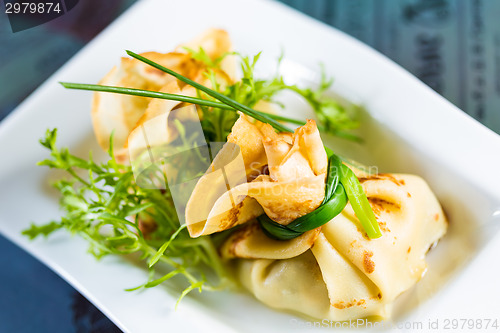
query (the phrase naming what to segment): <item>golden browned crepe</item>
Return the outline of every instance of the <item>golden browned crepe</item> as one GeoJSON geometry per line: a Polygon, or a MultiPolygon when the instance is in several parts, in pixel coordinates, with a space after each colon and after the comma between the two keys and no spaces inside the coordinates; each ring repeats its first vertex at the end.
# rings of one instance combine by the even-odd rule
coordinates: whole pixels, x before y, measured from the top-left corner
{"type": "MultiPolygon", "coordinates": [[[[438,201],[424,180],[416,176],[403,174],[368,174],[353,168],[360,181],[374,212],[383,235],[377,239],[369,239],[349,204],[339,215],[321,227],[307,232],[292,240],[280,241],[268,238],[255,218],[263,214],[284,225],[318,208],[324,198],[328,160],[316,122],[311,120],[293,133],[276,133],[272,127],[241,115],[234,125],[226,143],[214,159],[209,170],[197,183],[186,207],[185,221],[191,237],[207,235],[237,227],[220,248],[220,254],[235,268],[239,280],[257,299],[274,308],[290,310],[312,317],[339,321],[372,316],[389,317],[391,305],[397,296],[415,284],[426,271],[425,255],[430,247],[446,233],[447,223],[438,201]]],[[[93,101],[92,116],[96,138],[103,149],[108,149],[110,135],[114,131],[115,156],[124,164],[148,148],[171,142],[179,135],[171,117],[181,116],[196,120],[199,114],[194,107],[178,116],[173,111],[186,104],[174,101],[96,92],[93,101]]],[[[170,53],[147,52],[142,55],[208,87],[212,85],[206,74],[206,64],[192,58],[186,48],[197,51],[201,46],[212,61],[233,49],[228,35],[224,30],[211,29],[170,53]]],[[[135,59],[124,58],[101,80],[100,84],[158,91],[196,97],[195,89],[180,82],[170,76],[135,59]]],[[[234,57],[228,55],[214,72],[218,83],[223,86],[236,81],[234,57]]]]}
{"type": "MultiPolygon", "coordinates": [[[[92,108],[92,117],[95,135],[101,147],[107,151],[111,134],[114,130],[114,144],[115,152],[120,161],[124,163],[128,163],[128,145],[135,145],[129,141],[139,140],[137,145],[139,150],[141,143],[137,135],[130,137],[132,131],[149,120],[161,115],[166,115],[181,103],[174,101],[162,100],[126,95],[96,92],[93,99],[92,108]]],[[[209,29],[189,43],[178,46],[174,52],[166,53],[148,52],[140,54],[203,85],[210,86],[210,82],[204,74],[206,70],[206,65],[192,58],[185,48],[186,47],[198,52],[201,46],[205,53],[213,60],[232,50],[230,38],[226,31],[218,29],[209,29]]],[[[196,96],[196,91],[191,86],[186,86],[171,76],[136,59],[122,58],[119,66],[115,66],[98,84],[105,85],[159,91],[190,96],[196,96]]],[[[235,74],[234,56],[226,56],[220,65],[221,69],[215,69],[218,84],[234,82],[235,74]]]]}
{"type": "Polygon", "coordinates": [[[223,179],[209,176],[234,154],[234,147],[229,144],[219,152],[212,167],[198,183],[187,205],[186,222],[192,237],[214,233],[242,224],[225,242],[220,250],[222,256],[234,264],[239,280],[258,299],[271,307],[295,311],[312,317],[339,321],[374,316],[385,318],[390,317],[390,307],[396,297],[419,281],[426,270],[425,256],[430,246],[446,233],[447,223],[438,201],[424,180],[414,175],[398,174],[383,174],[369,175],[354,169],[373,209],[383,235],[377,239],[368,238],[349,203],[342,213],[321,227],[288,241],[273,240],[266,236],[254,218],[265,212],[274,221],[286,225],[291,221],[316,209],[323,200],[327,162],[325,150],[315,124],[312,120],[292,134],[276,133],[267,125],[251,122],[243,116],[236,123],[229,138],[231,143],[239,145],[248,176],[268,168],[268,174],[250,177],[248,181],[227,190],[223,179]]]}

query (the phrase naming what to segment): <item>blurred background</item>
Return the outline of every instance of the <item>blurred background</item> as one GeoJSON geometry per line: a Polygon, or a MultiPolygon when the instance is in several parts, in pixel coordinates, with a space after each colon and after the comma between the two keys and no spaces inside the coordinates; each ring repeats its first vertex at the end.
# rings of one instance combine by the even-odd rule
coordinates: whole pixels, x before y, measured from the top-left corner
{"type": "MultiPolygon", "coordinates": [[[[500,132],[500,1],[489,0],[281,0],[281,2],[347,33],[378,50],[408,70],[425,83],[470,115],[494,131],[500,132]]],[[[5,11],[4,2],[0,2],[0,121],[15,109],[17,105],[101,31],[137,0],[80,0],[68,13],[49,22],[29,29],[13,33],[5,11]]],[[[121,332],[106,317],[75,290],[55,274],[32,257],[0,235],[0,332],[121,332]]]]}

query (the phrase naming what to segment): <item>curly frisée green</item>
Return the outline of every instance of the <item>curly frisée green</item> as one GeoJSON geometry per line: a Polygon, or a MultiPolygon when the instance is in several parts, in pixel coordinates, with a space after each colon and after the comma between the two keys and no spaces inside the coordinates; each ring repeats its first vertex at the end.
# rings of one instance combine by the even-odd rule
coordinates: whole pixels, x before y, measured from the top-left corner
{"type": "Polygon", "coordinates": [[[60,219],[41,226],[33,225],[22,233],[32,239],[40,235],[46,236],[59,229],[65,229],[86,239],[89,243],[89,251],[97,258],[110,254],[125,254],[139,253],[142,259],[148,262],[150,277],[146,283],[130,290],[153,287],[177,275],[184,276],[190,285],[182,292],[179,300],[191,290],[213,290],[226,286],[230,280],[218,254],[214,237],[191,238],[184,226],[180,226],[169,190],[147,189],[137,186],[130,166],[120,164],[115,160],[112,147],[109,152],[110,160],[100,164],[94,162],[91,153],[87,160],[74,156],[66,148],[60,149],[56,146],[57,129],[48,130],[44,139],[39,142],[50,151],[51,158],[41,161],[39,165],[66,171],[71,178],[56,181],[54,185],[62,195],[60,205],[66,214],[60,219]],[[158,278],[154,267],[157,262],[162,262],[172,267],[172,271],[158,278]],[[205,275],[206,267],[210,267],[218,277],[218,281],[209,282],[205,275]],[[155,221],[154,230],[147,230],[147,221],[155,221]],[[88,174],[85,180],[79,174],[82,170],[88,174]]]}

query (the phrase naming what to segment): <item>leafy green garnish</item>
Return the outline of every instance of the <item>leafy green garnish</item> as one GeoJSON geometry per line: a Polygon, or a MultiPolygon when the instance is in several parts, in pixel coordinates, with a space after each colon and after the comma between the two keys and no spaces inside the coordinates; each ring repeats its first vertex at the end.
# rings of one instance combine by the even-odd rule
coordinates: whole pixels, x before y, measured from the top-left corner
{"type": "Polygon", "coordinates": [[[204,236],[194,239],[190,237],[185,227],[180,225],[169,190],[140,188],[136,183],[131,167],[120,164],[115,159],[111,141],[108,161],[100,164],[93,161],[92,154],[87,161],[73,155],[66,149],[58,149],[56,145],[57,130],[48,130],[44,139],[39,142],[50,151],[52,157],[37,164],[66,171],[71,178],[57,181],[54,185],[62,195],[60,205],[66,214],[59,220],[53,221],[41,226],[33,225],[22,233],[31,238],[41,235],[46,236],[59,229],[63,228],[88,240],[90,245],[89,252],[98,258],[110,254],[125,254],[138,253],[143,260],[149,263],[150,279],[140,287],[149,288],[157,285],[177,275],[182,275],[189,284],[181,296],[194,289],[216,289],[229,282],[229,277],[217,253],[212,237],[204,236]],[[160,277],[155,276],[155,266],[160,261],[175,270],[160,277]],[[218,281],[208,281],[205,273],[207,267],[218,276],[218,281]],[[84,180],[82,173],[87,175],[84,180]]]}
{"type": "Polygon", "coordinates": [[[197,50],[187,47],[183,47],[183,49],[187,51],[193,59],[197,60],[203,63],[209,68],[220,68],[220,64],[224,58],[231,54],[230,52],[224,54],[217,58],[213,60],[212,59],[201,46],[198,50],[197,50]]]}
{"type": "Polygon", "coordinates": [[[60,223],[52,222],[51,222],[44,225],[39,225],[31,224],[30,228],[22,231],[22,234],[28,236],[31,240],[41,235],[46,236],[47,236],[59,229],[63,227],[60,223]]]}
{"type": "MultiPolygon", "coordinates": [[[[358,142],[362,140],[350,131],[359,127],[359,122],[353,118],[356,114],[356,108],[351,110],[334,98],[326,94],[333,83],[332,79],[327,77],[323,67],[318,88],[302,88],[297,85],[287,85],[278,70],[271,78],[260,79],[255,77],[254,73],[262,53],[259,53],[252,57],[242,55],[238,53],[232,53],[240,58],[241,80],[227,87],[220,93],[238,102],[251,108],[255,107],[259,101],[265,101],[273,103],[279,93],[287,90],[294,92],[303,98],[312,108],[318,119],[318,128],[323,132],[358,142]]],[[[209,138],[215,140],[221,138],[226,138],[238,116],[234,114],[221,113],[217,109],[203,108],[204,117],[213,124],[218,124],[209,138]]],[[[223,57],[227,57],[228,53],[213,61],[201,49],[197,52],[188,49],[192,56],[206,64],[209,69],[218,68],[223,57]]],[[[302,123],[291,121],[285,116],[283,121],[301,125],[302,123]]],[[[278,59],[277,67],[279,69],[283,56],[278,59]]],[[[279,120],[277,116],[272,119],[279,120]]]]}

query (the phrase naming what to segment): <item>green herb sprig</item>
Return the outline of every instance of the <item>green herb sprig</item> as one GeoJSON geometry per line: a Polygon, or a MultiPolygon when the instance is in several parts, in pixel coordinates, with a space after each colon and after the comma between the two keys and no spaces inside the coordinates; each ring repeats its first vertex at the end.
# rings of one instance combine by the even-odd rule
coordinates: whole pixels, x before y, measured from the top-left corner
{"type": "Polygon", "coordinates": [[[53,185],[62,193],[61,206],[66,214],[59,220],[52,221],[42,226],[32,225],[22,233],[32,239],[40,235],[46,236],[62,228],[81,236],[91,244],[89,250],[97,259],[109,254],[125,254],[138,253],[142,259],[149,263],[150,279],[140,287],[129,289],[150,288],[178,275],[183,276],[189,285],[181,295],[179,301],[191,290],[213,290],[230,283],[230,276],[222,263],[212,239],[207,236],[192,239],[185,228],[180,226],[170,193],[168,190],[140,188],[136,183],[130,166],[119,164],[114,157],[113,146],[111,141],[108,161],[100,164],[93,161],[92,155],[86,160],[73,155],[66,149],[58,149],[56,144],[57,130],[48,130],[44,139],[39,142],[50,151],[51,157],[37,164],[66,171],[71,179],[58,181],[53,185]],[[160,262],[172,267],[174,271],[159,277],[155,276],[155,266],[160,262]],[[219,276],[219,281],[208,281],[202,270],[196,267],[209,267],[219,276]],[[145,235],[140,226],[142,221],[154,221],[155,226],[153,231],[145,235]]]}
{"type": "Polygon", "coordinates": [[[252,58],[238,54],[241,61],[242,79],[228,88],[226,93],[231,97],[243,104],[253,107],[260,101],[274,102],[274,98],[281,92],[286,90],[291,91],[302,97],[310,106],[317,117],[320,130],[326,133],[357,142],[362,142],[361,138],[350,131],[359,127],[359,122],[353,118],[360,107],[354,105],[350,108],[343,105],[336,99],[326,94],[333,83],[333,79],[328,77],[323,67],[322,68],[320,81],[317,88],[308,87],[304,88],[300,87],[296,84],[286,84],[279,70],[283,57],[283,53],[279,58],[276,66],[277,70],[273,77],[266,79],[259,79],[254,76],[255,68],[260,58],[261,53],[259,53],[252,58]]]}

